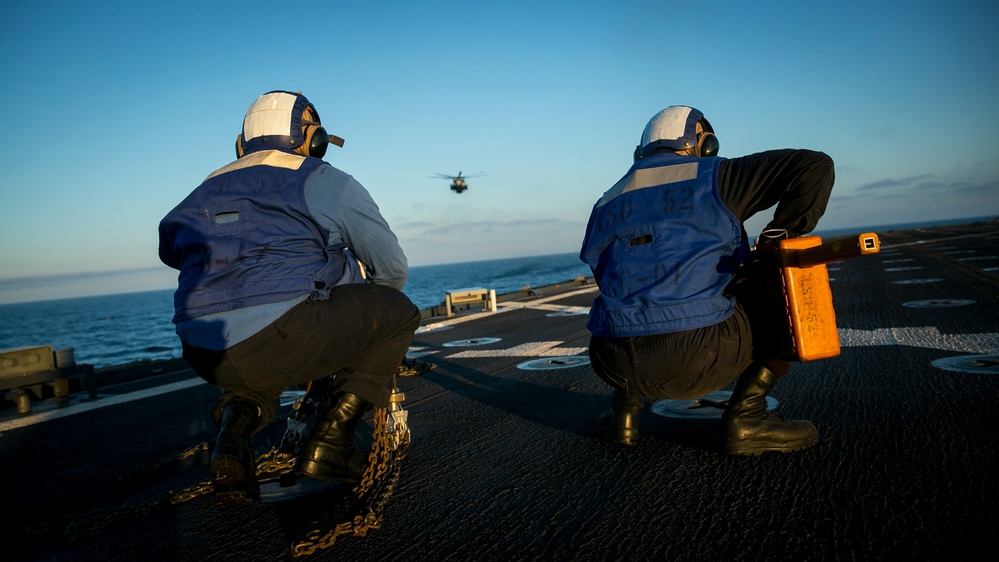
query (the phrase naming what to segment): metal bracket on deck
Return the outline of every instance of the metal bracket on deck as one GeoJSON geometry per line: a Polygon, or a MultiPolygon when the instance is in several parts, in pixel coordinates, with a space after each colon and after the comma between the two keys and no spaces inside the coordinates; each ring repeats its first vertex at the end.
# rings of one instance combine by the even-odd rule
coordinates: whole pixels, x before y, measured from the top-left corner
{"type": "Polygon", "coordinates": [[[467,307],[477,304],[481,305],[483,311],[487,311],[496,312],[496,295],[495,290],[488,290],[484,288],[470,288],[468,289],[460,289],[447,291],[445,295],[445,307],[447,316],[450,317],[454,315],[456,306],[463,305],[467,307]]]}
{"type": "Polygon", "coordinates": [[[73,349],[66,349],[53,351],[51,346],[25,347],[0,351],[0,390],[9,389],[16,404],[18,414],[28,414],[31,410],[31,397],[27,391],[32,387],[51,385],[54,397],[58,400],[68,400],[70,396],[70,379],[80,379],[82,387],[87,390],[90,399],[95,399],[97,395],[94,378],[94,369],[92,365],[75,363],[73,349]]]}

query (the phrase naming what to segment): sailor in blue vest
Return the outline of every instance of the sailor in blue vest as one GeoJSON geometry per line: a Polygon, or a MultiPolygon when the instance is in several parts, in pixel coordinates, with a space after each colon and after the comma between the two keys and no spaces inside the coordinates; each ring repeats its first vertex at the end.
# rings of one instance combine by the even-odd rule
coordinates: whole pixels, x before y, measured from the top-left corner
{"type": "Polygon", "coordinates": [[[356,425],[370,405],[387,407],[393,379],[420,321],[420,312],[401,291],[408,274],[407,261],[398,241],[367,191],[352,177],[321,160],[330,142],[342,147],[343,140],[327,133],[314,106],[300,93],[273,91],[259,97],[246,113],[236,145],[237,160],[214,172],[160,222],[159,256],[165,264],[179,270],[174,320],[185,358],[199,376],[224,391],[212,414],[220,429],[209,467],[218,505],[227,506],[260,501],[251,436],[274,420],[280,394],[285,388],[333,375],[332,401],[320,408],[313,430],[304,443],[295,468],[299,474],[325,481],[356,482],[365,465],[353,443],[356,425]]]}
{"type": "Polygon", "coordinates": [[[752,257],[743,222],[753,215],[776,205],[775,213],[760,239],[760,246],[811,232],[824,211],[834,182],[833,162],[826,154],[807,150],[774,150],[731,159],[717,157],[719,143],[710,124],[699,110],[686,106],[671,106],[656,114],[647,124],[630,170],[596,202],[590,216],[580,256],[591,268],[601,292],[592,305],[587,326],[592,334],[589,353],[595,372],[615,389],[611,409],[600,417],[598,431],[602,439],[630,446],[638,444],[638,422],[644,399],[687,399],[703,396],[738,380],[721,422],[721,440],[728,453],[754,456],[768,451],[795,452],[817,442],[817,431],[809,421],[785,420],[767,410],[766,397],[778,378],[789,372],[789,365],[767,350],[765,332],[753,339],[754,305],[760,295],[732,283],[736,273],[752,257]]]}

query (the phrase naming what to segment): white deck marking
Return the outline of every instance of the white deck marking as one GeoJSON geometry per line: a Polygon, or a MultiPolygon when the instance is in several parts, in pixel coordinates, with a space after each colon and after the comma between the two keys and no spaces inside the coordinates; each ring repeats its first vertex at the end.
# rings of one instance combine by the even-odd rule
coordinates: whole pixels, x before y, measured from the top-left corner
{"type": "Polygon", "coordinates": [[[513,308],[542,308],[538,306],[552,301],[559,300],[566,297],[593,292],[598,292],[598,286],[592,285],[573,291],[565,293],[560,293],[543,298],[526,302],[508,302],[503,304],[502,307],[513,308]]]}
{"type": "Polygon", "coordinates": [[[171,392],[208,383],[200,378],[194,378],[126,394],[108,397],[86,402],[82,402],[65,407],[29,415],[21,418],[0,422],[0,432],[27,426],[42,422],[128,402],[171,392]]]}
{"type": "Polygon", "coordinates": [[[557,347],[565,342],[559,341],[550,341],[546,342],[528,342],[511,348],[498,350],[469,350],[446,356],[446,358],[480,358],[503,357],[549,357],[578,355],[586,352],[588,347],[557,347]]]}
{"type": "Polygon", "coordinates": [[[486,311],[461,316],[422,326],[417,330],[417,334],[455,325],[469,321],[481,319],[486,316],[511,310],[520,309],[558,310],[578,308],[568,306],[548,305],[549,302],[580,294],[598,291],[598,287],[594,285],[566,293],[562,293],[527,302],[510,302],[498,304],[496,313],[486,311]]]}
{"type": "Polygon", "coordinates": [[[905,327],[903,328],[885,328],[874,330],[858,330],[843,328],[838,329],[841,347],[861,347],[898,345],[961,352],[984,354],[989,353],[999,353],[999,333],[951,334],[941,333],[937,327],[905,327]]]}

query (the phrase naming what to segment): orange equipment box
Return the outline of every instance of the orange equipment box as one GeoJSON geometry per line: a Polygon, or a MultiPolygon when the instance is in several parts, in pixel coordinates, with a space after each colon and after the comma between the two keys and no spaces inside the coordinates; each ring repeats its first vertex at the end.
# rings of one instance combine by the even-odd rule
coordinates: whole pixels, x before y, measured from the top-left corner
{"type": "Polygon", "coordinates": [[[780,241],[782,263],[781,278],[789,329],[788,337],[782,348],[786,359],[804,361],[833,357],[841,353],[827,269],[824,263],[803,267],[785,264],[785,256],[794,254],[788,251],[821,246],[821,240],[817,235],[780,241]]]}
{"type": "Polygon", "coordinates": [[[787,321],[787,331],[781,331],[778,338],[781,359],[793,361],[808,361],[836,356],[841,352],[826,263],[877,253],[880,247],[877,235],[873,233],[864,233],[857,236],[837,240],[824,244],[819,236],[809,236],[779,241],[779,251],[780,279],[787,321]]]}

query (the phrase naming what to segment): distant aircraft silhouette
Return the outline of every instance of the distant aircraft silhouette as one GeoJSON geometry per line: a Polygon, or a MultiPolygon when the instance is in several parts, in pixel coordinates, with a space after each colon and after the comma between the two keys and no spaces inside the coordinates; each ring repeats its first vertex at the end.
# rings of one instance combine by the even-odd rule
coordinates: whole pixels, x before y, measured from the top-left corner
{"type": "Polygon", "coordinates": [[[454,191],[459,194],[469,188],[465,180],[468,178],[484,176],[485,172],[479,172],[474,174],[463,176],[461,170],[457,176],[453,176],[439,173],[435,176],[431,176],[431,178],[447,179],[452,181],[450,188],[454,191]]]}

